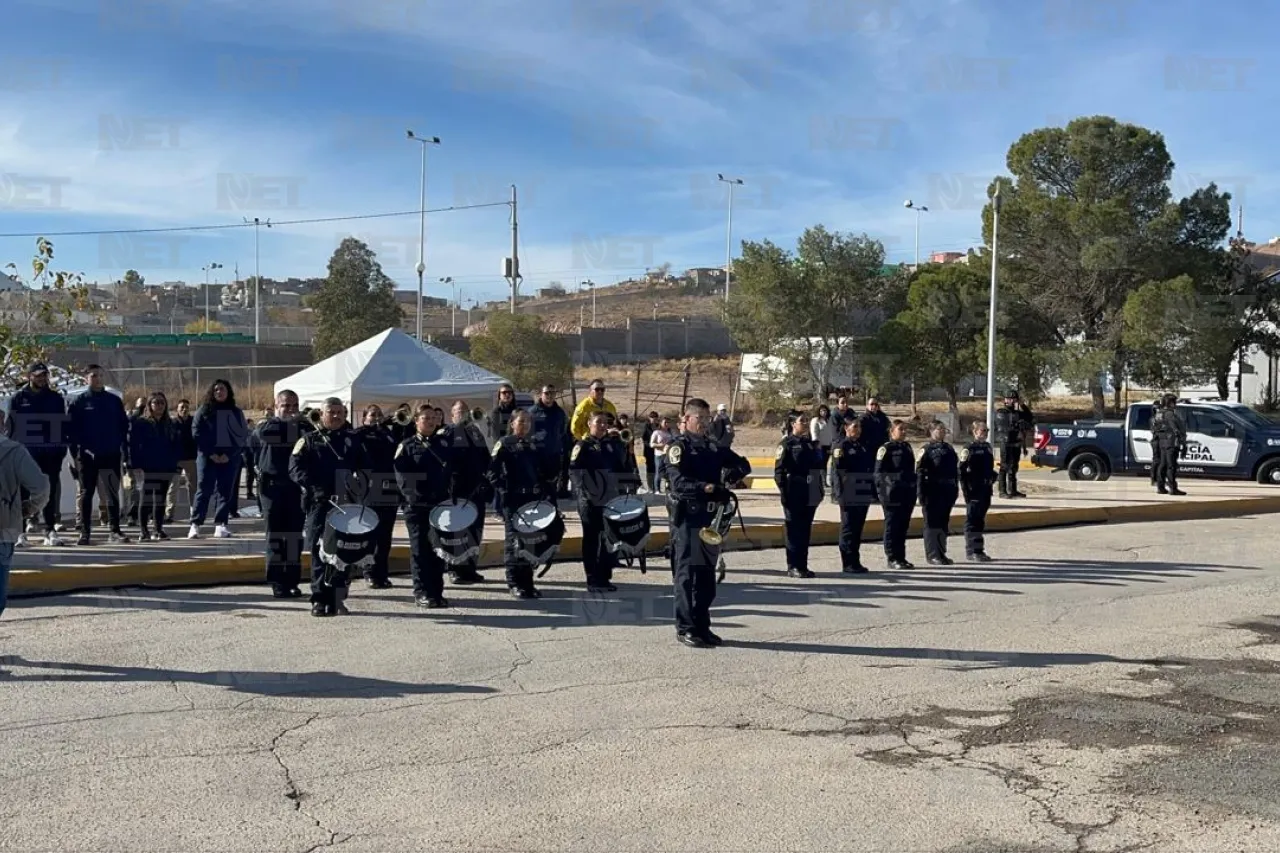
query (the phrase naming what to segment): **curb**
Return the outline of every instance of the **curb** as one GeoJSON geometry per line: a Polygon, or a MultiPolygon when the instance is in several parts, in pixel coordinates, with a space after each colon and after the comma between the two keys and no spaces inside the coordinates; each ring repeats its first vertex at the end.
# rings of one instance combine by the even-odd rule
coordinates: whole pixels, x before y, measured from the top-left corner
{"type": "MultiPolygon", "coordinates": [[[[751,474],[744,480],[750,490],[762,490],[777,491],[771,474],[751,474]]],[[[1052,468],[1037,466],[1025,459],[1020,461],[1019,471],[1045,471],[1054,472],[1052,468]]],[[[753,469],[762,468],[772,469],[774,463],[773,459],[751,458],[753,469]]]]}
{"type": "MultiPolygon", "coordinates": [[[[254,555],[159,562],[80,566],[58,569],[14,569],[10,577],[10,598],[17,598],[112,588],[208,586],[264,583],[264,557],[254,555]]],[[[1009,532],[1093,524],[1115,524],[1229,518],[1250,515],[1280,513],[1280,496],[1099,507],[1034,510],[992,510],[987,517],[987,532],[1009,532]]],[[[737,526],[726,540],[723,550],[733,552],[781,548],[784,540],[783,524],[747,524],[745,539],[737,526]]],[[[820,521],[813,524],[812,546],[834,545],[838,542],[840,526],[836,521],[820,521]]],[[[581,557],[581,537],[565,537],[552,574],[565,563],[576,563],[581,557]]],[[[484,542],[478,566],[491,570],[502,566],[503,542],[484,542]]],[[[409,574],[409,546],[396,544],[392,550],[390,565],[392,575],[409,574]]],[[[647,551],[647,557],[660,559],[669,537],[665,529],[653,532],[647,551]]],[[[883,537],[883,520],[867,519],[861,541],[875,542],[883,537]]],[[[918,511],[912,518],[908,535],[918,538],[924,527],[918,511]]],[[[951,514],[951,529],[957,532],[964,519],[963,511],[951,514]]],[[[309,555],[303,555],[304,580],[309,570],[309,555]]]]}

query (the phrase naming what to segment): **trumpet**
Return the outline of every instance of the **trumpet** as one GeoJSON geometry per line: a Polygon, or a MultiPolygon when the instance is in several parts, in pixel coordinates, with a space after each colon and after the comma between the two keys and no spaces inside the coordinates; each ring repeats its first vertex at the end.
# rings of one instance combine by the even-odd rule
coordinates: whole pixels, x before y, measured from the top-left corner
{"type": "Polygon", "coordinates": [[[486,416],[482,407],[476,407],[470,411],[472,421],[480,421],[484,420],[486,416]]]}
{"type": "Polygon", "coordinates": [[[699,531],[699,538],[705,544],[711,546],[719,546],[723,543],[724,537],[728,532],[724,525],[724,518],[729,504],[721,504],[712,520],[711,525],[699,531]]]}
{"type": "Polygon", "coordinates": [[[621,429],[611,428],[608,433],[616,437],[625,444],[630,444],[632,440],[632,432],[628,429],[621,429]]]}
{"type": "Polygon", "coordinates": [[[318,427],[320,426],[323,412],[318,408],[310,408],[305,411],[305,415],[308,421],[318,427]]]}
{"type": "Polygon", "coordinates": [[[390,417],[389,422],[401,426],[407,426],[412,422],[413,418],[409,410],[399,409],[390,417]]]}

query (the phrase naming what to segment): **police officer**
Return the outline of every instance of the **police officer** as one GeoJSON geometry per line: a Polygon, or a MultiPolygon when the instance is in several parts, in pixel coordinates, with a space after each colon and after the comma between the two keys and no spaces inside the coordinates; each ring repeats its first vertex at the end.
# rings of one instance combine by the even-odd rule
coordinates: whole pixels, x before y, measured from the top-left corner
{"type": "Polygon", "coordinates": [[[781,441],[775,454],[774,480],[779,491],[784,512],[785,551],[788,577],[811,578],[815,575],[808,568],[808,554],[814,516],[824,496],[824,466],[821,450],[810,438],[808,424],[802,415],[792,421],[790,434],[781,441]]]}
{"type": "Polygon", "coordinates": [[[275,598],[294,598],[303,595],[299,589],[305,518],[302,489],[289,476],[291,450],[305,434],[314,431],[314,427],[299,415],[299,399],[295,392],[285,389],[275,396],[274,416],[262,421],[249,437],[248,445],[259,474],[258,493],[261,502],[266,531],[266,574],[275,598]]]}
{"type": "MultiPolygon", "coordinates": [[[[470,411],[465,401],[457,400],[451,406],[451,424],[445,428],[455,470],[456,497],[468,500],[476,505],[478,513],[472,532],[477,542],[482,541],[485,521],[485,511],[492,498],[492,489],[485,475],[490,465],[490,447],[479,427],[470,416],[470,411]]],[[[477,571],[476,562],[450,569],[449,577],[452,583],[459,585],[482,583],[487,579],[477,571]]]]}
{"type": "Polygon", "coordinates": [[[898,570],[915,568],[906,558],[905,543],[912,513],[917,497],[917,478],[914,451],[906,439],[906,422],[895,419],[890,426],[888,442],[876,451],[876,460],[873,474],[878,498],[884,513],[884,548],[889,568],[898,570]]]}
{"type": "Polygon", "coordinates": [[[611,592],[617,589],[610,581],[616,558],[605,547],[603,511],[605,504],[622,493],[621,478],[626,472],[622,443],[608,433],[609,415],[605,412],[595,412],[589,417],[587,437],[575,443],[570,456],[570,474],[582,527],[582,555],[588,591],[595,593],[611,592]]]}
{"type": "Polygon", "coordinates": [[[833,446],[831,472],[831,494],[840,508],[841,526],[839,545],[843,573],[858,574],[868,572],[860,560],[860,546],[869,506],[877,500],[873,476],[875,464],[874,453],[862,443],[862,422],[858,419],[850,417],[843,420],[844,437],[833,446]]]}
{"type": "Polygon", "coordinates": [[[1016,488],[1020,459],[1027,454],[1026,440],[1034,424],[1034,417],[1029,407],[1022,403],[1018,391],[1012,390],[1006,395],[1003,407],[996,412],[994,441],[1000,448],[1000,461],[998,482],[1000,498],[1023,498],[1027,496],[1016,488]]]}
{"type": "Polygon", "coordinates": [[[443,596],[444,561],[434,552],[429,540],[430,516],[433,507],[451,498],[451,485],[454,481],[454,463],[448,431],[439,421],[437,410],[428,405],[418,407],[414,421],[416,433],[398,445],[393,463],[397,484],[407,503],[406,524],[410,544],[411,566],[415,604],[420,607],[435,609],[449,607],[449,602],[443,596]]]}
{"type": "Polygon", "coordinates": [[[716,593],[715,569],[719,555],[718,549],[701,542],[699,532],[711,524],[719,504],[729,501],[730,493],[722,483],[726,481],[735,482],[750,474],[751,464],[741,456],[710,441],[706,434],[711,416],[709,405],[703,400],[694,397],[686,403],[682,432],[672,440],[667,452],[666,464],[671,486],[668,499],[668,506],[674,581],[676,630],[679,642],[694,648],[707,648],[721,645],[723,640],[710,630],[710,608],[716,593]]]}
{"type": "Polygon", "coordinates": [[[996,482],[995,461],[993,450],[987,439],[988,433],[987,424],[976,420],[971,427],[973,441],[960,451],[958,473],[966,507],[964,533],[967,559],[984,564],[992,560],[986,553],[984,533],[986,516],[991,504],[993,486],[996,482]]]}
{"type": "Polygon", "coordinates": [[[394,462],[397,444],[379,406],[371,404],[364,410],[362,426],[355,431],[362,443],[370,481],[370,490],[365,502],[375,513],[378,519],[374,564],[365,571],[365,580],[371,589],[386,589],[394,586],[389,578],[389,561],[400,496],[395,477],[394,462]]]}
{"type": "Polygon", "coordinates": [[[930,441],[924,446],[917,465],[918,493],[924,519],[923,538],[927,561],[930,565],[951,565],[955,562],[946,555],[946,543],[949,532],[950,513],[959,495],[959,459],[954,449],[946,440],[948,431],[942,423],[936,421],[930,425],[930,441]]]}
{"type": "Polygon", "coordinates": [[[527,411],[516,409],[510,420],[511,433],[498,440],[494,445],[488,473],[488,478],[499,498],[505,531],[504,561],[507,585],[512,595],[520,599],[541,598],[541,592],[534,587],[534,567],[518,554],[519,549],[514,524],[516,513],[526,503],[542,500],[554,500],[554,495],[548,495],[547,479],[542,466],[543,457],[530,441],[531,421],[527,411]]]}
{"type": "Polygon", "coordinates": [[[1156,474],[1156,488],[1158,493],[1180,496],[1187,494],[1177,486],[1178,462],[1180,455],[1185,455],[1187,437],[1185,424],[1176,410],[1177,398],[1175,394],[1167,394],[1162,399],[1162,406],[1154,413],[1151,426],[1154,452],[1154,467],[1156,474]]]}
{"type": "MultiPolygon", "coordinates": [[[[58,536],[56,523],[61,500],[61,473],[67,456],[68,438],[67,408],[64,396],[50,386],[48,367],[40,361],[28,366],[28,383],[14,394],[9,404],[9,416],[4,424],[8,437],[25,447],[49,481],[50,489],[48,500],[43,509],[43,519],[45,531],[44,545],[49,546],[61,546],[66,543],[58,536]]],[[[18,545],[28,545],[26,533],[18,533],[18,545]]]]}
{"type": "Polygon", "coordinates": [[[509,384],[504,383],[498,390],[498,404],[489,412],[488,427],[488,437],[490,444],[495,442],[510,433],[510,420],[516,409],[514,388],[509,384]]]}
{"type": "Polygon", "coordinates": [[[332,507],[330,500],[335,498],[339,503],[354,502],[361,496],[354,487],[356,474],[367,469],[362,443],[347,420],[347,409],[340,399],[331,397],[324,401],[319,428],[302,436],[294,446],[289,465],[290,478],[307,494],[306,536],[311,548],[311,593],[312,615],[318,617],[346,614],[347,580],[345,572],[327,570],[319,557],[327,515],[332,507]]]}

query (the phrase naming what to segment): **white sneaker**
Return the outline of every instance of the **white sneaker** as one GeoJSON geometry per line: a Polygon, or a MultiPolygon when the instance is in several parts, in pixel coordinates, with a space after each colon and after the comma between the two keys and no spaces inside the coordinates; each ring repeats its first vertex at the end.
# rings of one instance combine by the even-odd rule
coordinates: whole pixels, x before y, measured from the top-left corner
{"type": "Polygon", "coordinates": [[[191,524],[187,535],[187,539],[198,539],[200,534],[199,526],[193,523],[191,524]]]}
{"type": "Polygon", "coordinates": [[[15,548],[27,548],[31,547],[31,540],[25,532],[19,535],[15,543],[15,548]]]}
{"type": "Polygon", "coordinates": [[[58,547],[65,546],[66,542],[55,532],[49,532],[44,539],[44,545],[48,547],[58,547]]]}
{"type": "Polygon", "coordinates": [[[215,538],[229,538],[233,535],[226,525],[219,525],[215,527],[214,534],[215,538]]]}

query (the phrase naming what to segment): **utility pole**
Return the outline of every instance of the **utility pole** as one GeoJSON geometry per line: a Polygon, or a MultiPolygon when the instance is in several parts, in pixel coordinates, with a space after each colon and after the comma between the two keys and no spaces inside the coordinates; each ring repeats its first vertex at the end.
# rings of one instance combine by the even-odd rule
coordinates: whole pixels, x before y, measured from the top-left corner
{"type": "MultiPolygon", "coordinates": [[[[272,225],[269,219],[264,221],[254,216],[252,223],[255,229],[255,284],[253,296],[254,308],[254,334],[255,344],[261,344],[260,273],[260,225],[266,225],[269,229],[272,225]]],[[[244,221],[248,224],[249,220],[245,217],[244,221]]]]}
{"type": "Polygon", "coordinates": [[[998,222],[1001,204],[1000,185],[997,181],[992,199],[993,220],[990,294],[989,299],[988,360],[986,415],[988,434],[994,437],[995,417],[997,304],[997,276],[998,222]]]}
{"type": "Polygon", "coordinates": [[[717,174],[718,181],[729,185],[726,243],[725,285],[724,296],[727,305],[729,299],[729,292],[732,269],[732,222],[734,191],[735,187],[745,183],[741,178],[728,178],[722,174],[717,174]]]}
{"type": "Polygon", "coordinates": [[[509,281],[511,289],[510,302],[510,313],[515,314],[517,309],[518,291],[519,282],[522,278],[519,269],[518,246],[518,212],[517,187],[513,184],[511,188],[511,255],[506,260],[504,266],[504,276],[509,281]]]}
{"type": "Polygon", "coordinates": [[[418,282],[416,335],[419,342],[423,342],[424,290],[423,278],[425,270],[425,220],[427,148],[431,145],[441,145],[440,137],[425,137],[416,135],[413,130],[407,130],[407,139],[421,143],[420,192],[419,217],[420,221],[419,260],[415,268],[418,282]]]}
{"type": "Polygon", "coordinates": [[[453,297],[451,305],[451,335],[456,337],[457,333],[456,326],[457,302],[457,286],[452,277],[440,277],[439,282],[445,285],[452,285],[452,295],[453,297]]]}
{"type": "Polygon", "coordinates": [[[211,317],[210,298],[209,275],[210,271],[223,268],[222,264],[214,262],[205,265],[202,269],[205,273],[205,319],[204,334],[209,334],[210,330],[211,317]]]}

